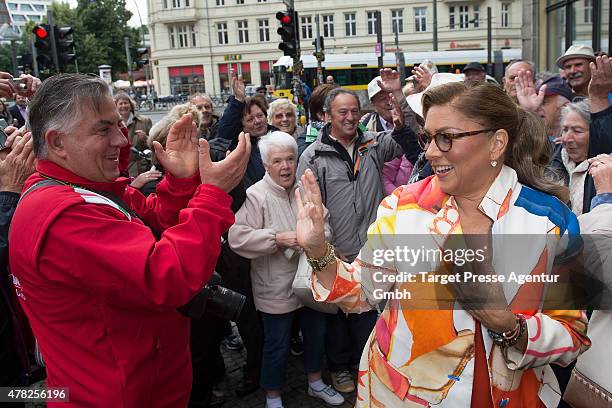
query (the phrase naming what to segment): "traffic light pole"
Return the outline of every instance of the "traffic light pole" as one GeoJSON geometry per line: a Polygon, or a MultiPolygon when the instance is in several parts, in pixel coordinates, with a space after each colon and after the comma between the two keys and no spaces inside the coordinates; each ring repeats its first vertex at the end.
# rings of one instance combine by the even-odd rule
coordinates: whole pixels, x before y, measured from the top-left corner
{"type": "Polygon", "coordinates": [[[50,8],[47,13],[47,20],[49,25],[51,29],[49,34],[51,39],[51,44],[53,63],[57,72],[59,73],[60,69],[57,50],[56,43],[54,26],[54,22],[51,10],[50,8]]]}
{"type": "Polygon", "coordinates": [[[320,27],[320,15],[316,14],[315,18],[316,24],[316,34],[315,47],[317,63],[317,79],[319,86],[325,82],[323,77],[322,60],[321,56],[323,51],[321,46],[320,27]]]}
{"type": "Polygon", "coordinates": [[[35,77],[39,77],[39,69],[37,59],[37,50],[34,44],[34,42],[33,41],[31,45],[32,51],[32,61],[33,59],[32,65],[35,77]]]}
{"type": "Polygon", "coordinates": [[[132,61],[131,57],[129,39],[128,37],[124,37],[126,56],[128,72],[130,85],[130,92],[134,91],[133,90],[133,82],[132,61]]]}

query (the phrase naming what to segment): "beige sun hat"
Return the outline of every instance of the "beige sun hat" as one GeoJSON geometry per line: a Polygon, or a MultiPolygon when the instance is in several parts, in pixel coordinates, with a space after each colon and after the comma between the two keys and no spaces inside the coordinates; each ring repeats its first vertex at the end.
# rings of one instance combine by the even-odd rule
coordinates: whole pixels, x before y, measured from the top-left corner
{"type": "Polygon", "coordinates": [[[581,44],[574,44],[568,48],[564,55],[558,58],[556,62],[559,68],[563,69],[563,65],[566,60],[574,58],[584,58],[590,61],[595,61],[595,57],[593,49],[589,46],[581,44]]]}
{"type": "Polygon", "coordinates": [[[430,85],[422,92],[410,95],[406,97],[406,99],[411,109],[423,119],[423,114],[422,97],[424,93],[426,91],[437,86],[453,82],[461,82],[464,80],[463,75],[448,73],[438,73],[433,75],[430,85]]]}

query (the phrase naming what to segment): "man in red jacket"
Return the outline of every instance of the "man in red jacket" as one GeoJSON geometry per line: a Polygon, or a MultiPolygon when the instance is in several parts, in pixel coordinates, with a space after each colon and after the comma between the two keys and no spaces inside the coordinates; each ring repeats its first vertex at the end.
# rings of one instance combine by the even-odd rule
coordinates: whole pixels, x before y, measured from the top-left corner
{"type": "Polygon", "coordinates": [[[30,119],[38,170],[26,183],[24,196],[14,215],[10,238],[10,265],[17,294],[30,321],[47,367],[47,387],[68,387],[71,406],[112,407],[183,407],[187,404],[191,383],[189,344],[189,319],[179,314],[175,308],[187,303],[211,277],[220,250],[221,236],[234,221],[228,192],[242,179],[250,153],[249,136],[241,135],[239,146],[221,162],[211,163],[207,142],[196,137],[196,128],[188,115],[175,124],[169,133],[165,149],[157,143],[154,151],[168,173],[157,189],[157,193],[146,198],[118,175],[120,149],[128,143],[120,128],[121,120],[105,82],[97,78],[82,75],[66,74],[48,78],[39,89],[30,105],[30,119]],[[158,240],[151,229],[162,234],[158,240]]]}

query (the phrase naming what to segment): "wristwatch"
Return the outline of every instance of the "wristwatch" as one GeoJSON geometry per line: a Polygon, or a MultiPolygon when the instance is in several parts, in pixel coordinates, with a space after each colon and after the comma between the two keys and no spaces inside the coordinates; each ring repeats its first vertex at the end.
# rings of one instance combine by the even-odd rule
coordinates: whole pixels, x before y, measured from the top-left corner
{"type": "Polygon", "coordinates": [[[321,271],[327,267],[330,263],[336,260],[335,249],[333,245],[327,243],[327,248],[326,252],[324,256],[319,258],[313,258],[307,257],[307,260],[311,267],[316,271],[321,271]]]}

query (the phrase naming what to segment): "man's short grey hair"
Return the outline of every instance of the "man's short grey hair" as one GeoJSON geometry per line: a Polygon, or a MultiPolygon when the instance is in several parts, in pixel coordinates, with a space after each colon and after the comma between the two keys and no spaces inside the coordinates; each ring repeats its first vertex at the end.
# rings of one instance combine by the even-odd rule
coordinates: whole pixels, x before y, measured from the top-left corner
{"type": "Polygon", "coordinates": [[[505,77],[508,70],[512,65],[519,63],[524,63],[528,65],[530,70],[532,74],[532,77],[535,81],[536,70],[535,65],[532,61],[524,59],[517,59],[509,62],[505,69],[504,76],[505,77]]]}
{"type": "Polygon", "coordinates": [[[326,114],[331,112],[331,105],[334,99],[338,96],[342,94],[346,94],[351,95],[357,100],[358,108],[361,112],[360,101],[358,95],[353,91],[349,89],[340,87],[341,88],[336,88],[331,90],[327,95],[323,106],[323,110],[326,114]]]}
{"type": "Polygon", "coordinates": [[[564,122],[568,114],[572,112],[576,113],[585,121],[587,125],[590,125],[591,119],[591,109],[590,105],[589,100],[586,99],[581,101],[567,104],[562,108],[561,113],[561,124],[564,122]]]}
{"type": "Polygon", "coordinates": [[[269,104],[268,109],[267,119],[269,124],[272,124],[272,119],[275,113],[278,109],[285,108],[291,109],[293,112],[295,117],[297,118],[297,108],[292,102],[285,98],[280,98],[269,104]]]}
{"type": "Polygon", "coordinates": [[[269,155],[272,148],[276,148],[280,150],[288,150],[293,151],[297,160],[298,147],[297,143],[293,136],[281,131],[275,131],[262,136],[258,141],[258,146],[263,163],[268,163],[269,155]]]}
{"type": "Polygon", "coordinates": [[[195,93],[197,94],[192,94],[189,99],[191,101],[193,101],[194,98],[200,97],[208,100],[211,105],[214,106],[214,104],[211,97],[208,94],[204,93],[195,93]]]}
{"type": "Polygon", "coordinates": [[[76,128],[81,125],[83,115],[93,112],[99,113],[101,101],[106,97],[111,97],[111,91],[108,84],[99,77],[80,74],[59,74],[45,80],[35,94],[29,105],[29,122],[32,134],[34,152],[37,158],[46,158],[48,151],[45,140],[45,134],[52,129],[65,134],[70,134],[76,128]]]}

